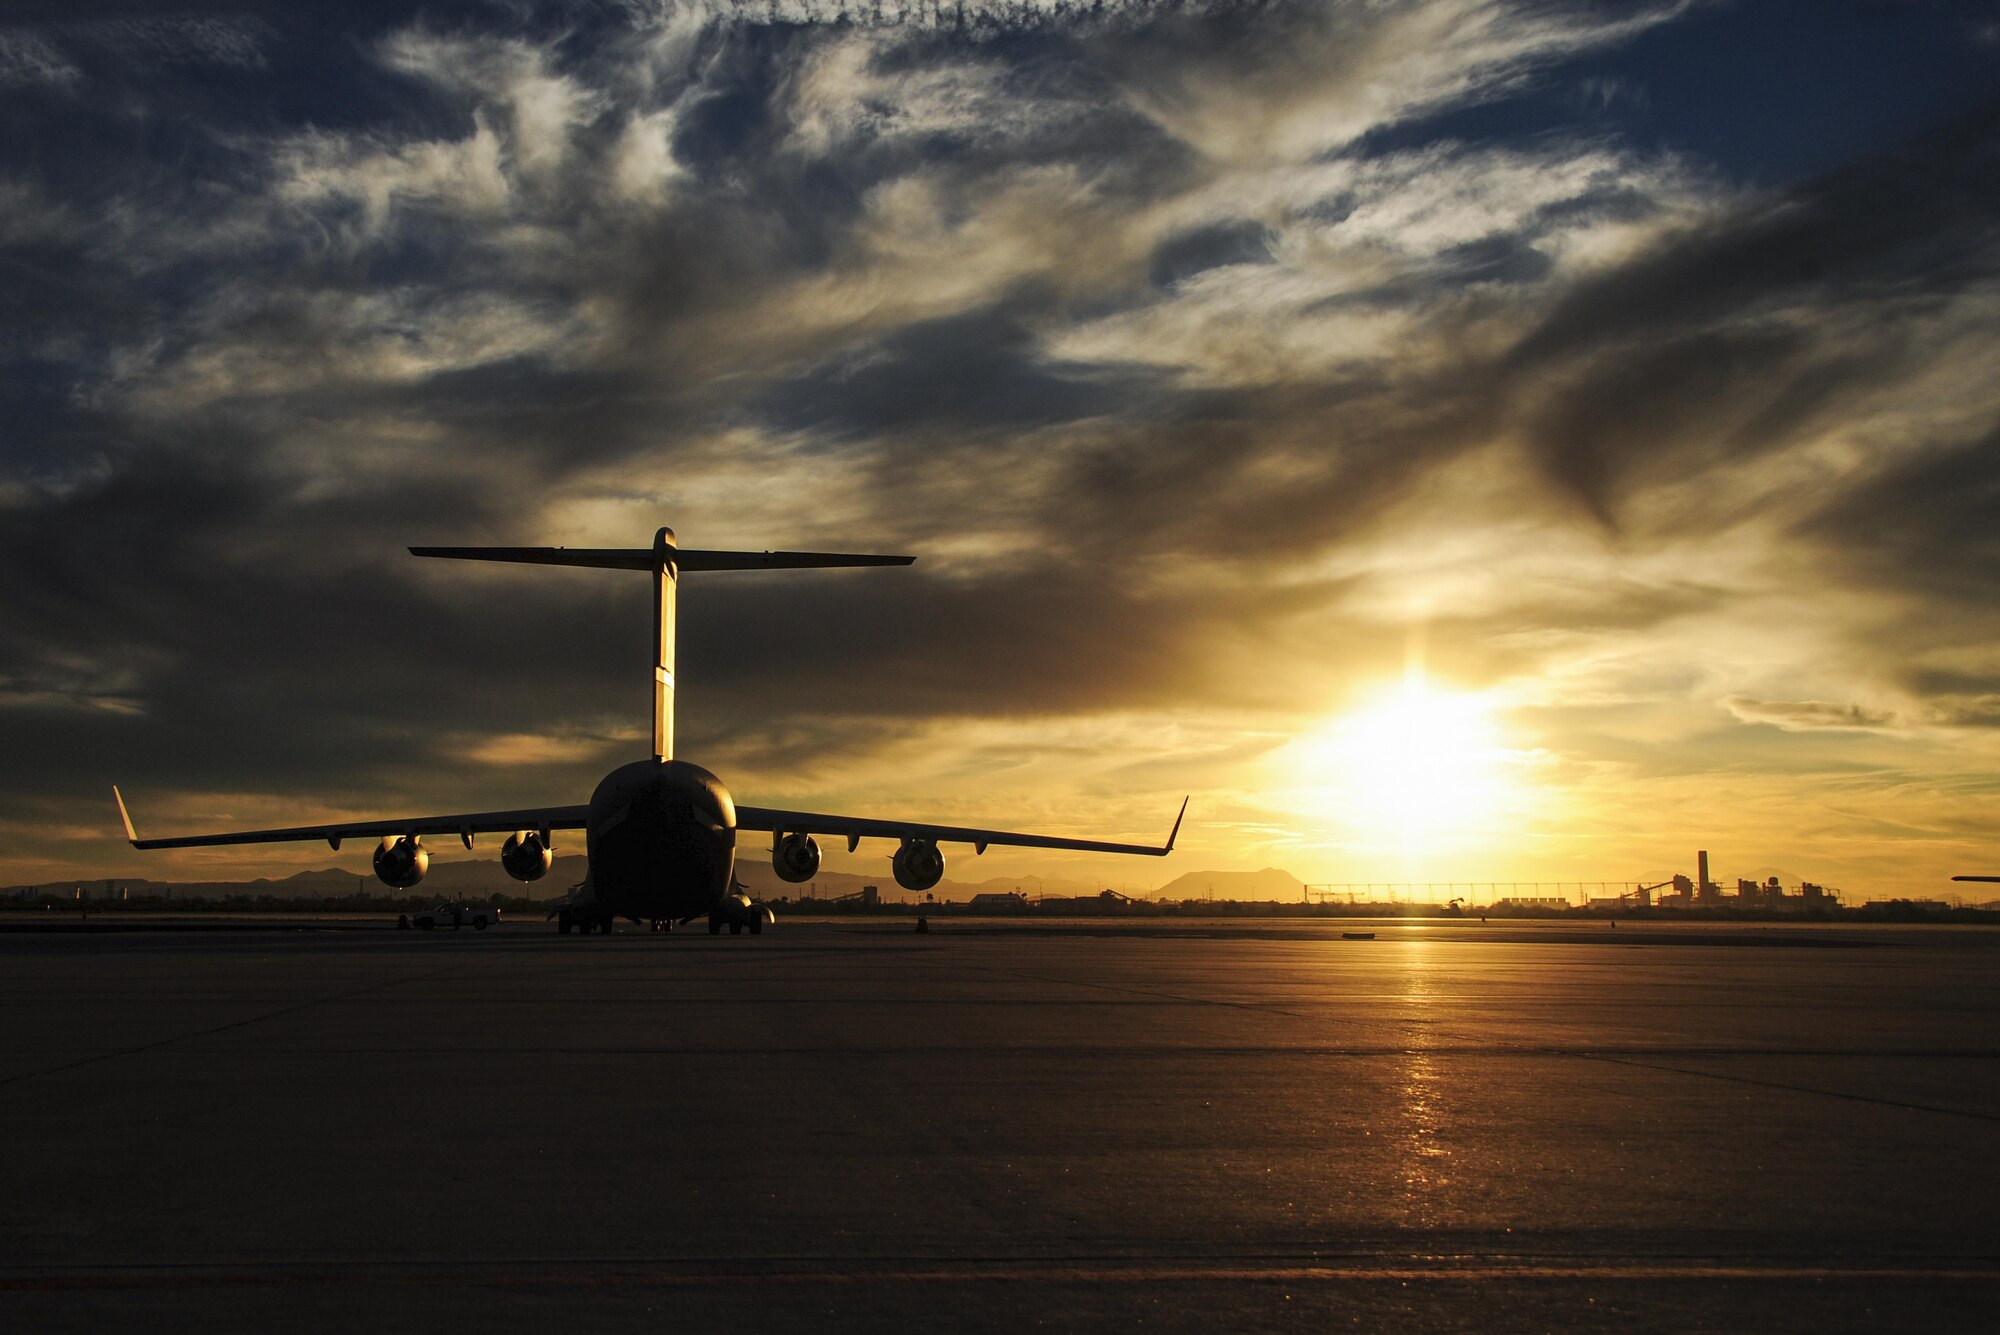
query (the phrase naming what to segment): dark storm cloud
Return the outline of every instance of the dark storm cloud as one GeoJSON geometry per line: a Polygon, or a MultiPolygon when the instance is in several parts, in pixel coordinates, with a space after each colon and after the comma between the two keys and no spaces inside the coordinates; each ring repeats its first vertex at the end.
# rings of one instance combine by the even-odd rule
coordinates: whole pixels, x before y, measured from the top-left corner
{"type": "Polygon", "coordinates": [[[1619,504],[1638,477],[1650,481],[1680,463],[1687,452],[1713,452],[1726,438],[1747,439],[1757,446],[1780,443],[1765,437],[1747,437],[1733,426],[1732,413],[1790,372],[1810,341],[1807,334],[1784,327],[1707,329],[1674,337],[1667,329],[1620,352],[1594,352],[1580,374],[1556,391],[1532,418],[1527,428],[1553,475],[1607,524],[1615,524],[1619,504]]]}
{"type": "MultiPolygon", "coordinates": [[[[6,569],[15,572],[16,612],[0,641],[0,678],[35,698],[9,713],[10,738],[28,745],[40,785],[99,777],[115,768],[140,780],[218,783],[248,772],[281,789],[332,779],[336,797],[350,783],[378,782],[402,765],[446,762],[432,732],[487,727],[518,705],[523,684],[552,693],[585,717],[623,704],[573,648],[605,637],[601,615],[585,601],[545,588],[491,602],[413,586],[397,543],[430,523],[429,503],[386,482],[336,508],[280,499],[270,481],[232,465],[237,442],[212,438],[172,459],[142,455],[52,504],[14,508],[0,539],[6,569]],[[302,752],[328,767],[311,777],[295,772],[302,752]],[[431,668],[455,660],[462,671],[442,675],[431,668]],[[71,729],[83,735],[68,745],[55,744],[71,729]]],[[[466,490],[453,509],[478,511],[482,499],[466,490]]]]}
{"type": "Polygon", "coordinates": [[[841,437],[943,427],[1002,433],[1130,410],[1146,397],[1166,392],[1160,376],[1139,370],[1122,374],[1101,368],[1050,364],[1039,354],[1033,334],[1009,310],[993,309],[912,324],[851,352],[834,363],[785,380],[750,410],[766,421],[783,428],[841,437]]]}
{"type": "Polygon", "coordinates": [[[1992,608],[2000,580],[2000,427],[1971,440],[1930,444],[1867,474],[1800,524],[1799,534],[1839,578],[1871,591],[1893,595],[1898,602],[1864,643],[1879,672],[1920,702],[1927,722],[1950,727],[1991,728],[2000,724],[2000,674],[1941,665],[1936,654],[1988,662],[1995,646],[1992,608]]]}
{"type": "Polygon", "coordinates": [[[1896,589],[1920,588],[1932,596],[1968,605],[1990,604],[2000,583],[2000,426],[1970,440],[1939,443],[1863,477],[1849,490],[1814,513],[1802,527],[1848,575],[1896,589]]]}
{"type": "Polygon", "coordinates": [[[1213,268],[1234,264],[1270,262],[1272,238],[1269,227],[1253,220],[1236,220],[1192,229],[1166,237],[1154,249],[1149,260],[1149,279],[1158,286],[1166,287],[1213,268]]]}
{"type": "Polygon", "coordinates": [[[1929,702],[1930,712],[1928,721],[1950,727],[1992,729],[2000,726],[2000,693],[1975,696],[1933,699],[1929,702]]]}
{"type": "Polygon", "coordinates": [[[1995,217],[2000,195],[1994,169],[2000,162],[2000,100],[1949,127],[1907,143],[1884,155],[1780,193],[1683,237],[1571,294],[1514,350],[1515,365],[1527,367],[1612,339],[1647,337],[1810,298],[1853,300],[1907,291],[1914,283],[1927,295],[1945,296],[1992,275],[1995,217]]]}
{"type": "Polygon", "coordinates": [[[1463,442],[1453,406],[1389,425],[1374,417],[1380,404],[1372,387],[1333,384],[1313,388],[1188,396],[1154,421],[1134,425],[1077,458],[1057,488],[1055,518],[1072,535],[1076,552],[1107,562],[1133,552],[1194,555],[1213,561],[1258,561],[1316,553],[1335,537],[1369,524],[1403,494],[1404,483],[1463,442]],[[1289,475],[1259,476],[1258,461],[1276,458],[1305,465],[1289,475]]]}
{"type": "Polygon", "coordinates": [[[1861,164],[1748,205],[1685,234],[1567,295],[1514,349],[1503,367],[1506,377],[1531,404],[1526,426],[1555,477],[1606,522],[1615,521],[1625,491],[1667,471],[1745,451],[1774,450],[1794,441],[1805,423],[1826,418],[1880,385],[1906,374],[1905,337],[1909,322],[2000,276],[2000,101],[1963,120],[1861,164]]]}
{"type": "Polygon", "coordinates": [[[1788,731],[1835,730],[1870,730],[1891,727],[1898,722],[1894,714],[1865,708],[1859,705],[1816,701],[1769,701],[1735,695],[1723,701],[1730,711],[1745,722],[1770,724],[1788,731]]]}

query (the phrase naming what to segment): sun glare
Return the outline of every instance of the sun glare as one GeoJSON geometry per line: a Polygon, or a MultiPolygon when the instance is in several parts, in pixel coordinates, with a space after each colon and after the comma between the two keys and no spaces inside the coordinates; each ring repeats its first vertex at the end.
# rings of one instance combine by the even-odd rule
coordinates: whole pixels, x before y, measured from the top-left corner
{"type": "Polygon", "coordinates": [[[1500,815],[1510,788],[1505,763],[1508,756],[1491,716],[1492,701],[1481,695],[1435,691],[1420,673],[1413,673],[1395,688],[1353,712],[1333,721],[1302,749],[1303,779],[1324,794],[1330,815],[1352,825],[1395,836],[1404,855],[1414,855],[1464,843],[1500,815]]]}

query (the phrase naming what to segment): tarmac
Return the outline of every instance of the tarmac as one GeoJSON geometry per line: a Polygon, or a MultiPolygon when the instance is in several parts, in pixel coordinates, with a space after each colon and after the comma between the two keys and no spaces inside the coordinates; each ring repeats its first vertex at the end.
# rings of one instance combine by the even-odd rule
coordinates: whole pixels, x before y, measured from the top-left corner
{"type": "Polygon", "coordinates": [[[1476,922],[1017,926],[885,920],[781,923],[763,936],[559,936],[539,923],[431,934],[356,923],[198,931],[0,931],[0,1325],[8,1329],[403,1330],[1314,1330],[1923,1331],[2000,1329],[2000,930],[1937,928],[1576,928],[1476,922]]]}

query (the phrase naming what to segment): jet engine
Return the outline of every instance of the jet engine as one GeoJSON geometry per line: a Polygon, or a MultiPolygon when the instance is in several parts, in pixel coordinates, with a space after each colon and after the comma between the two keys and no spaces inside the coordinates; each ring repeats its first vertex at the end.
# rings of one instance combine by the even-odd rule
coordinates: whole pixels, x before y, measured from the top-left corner
{"type": "Polygon", "coordinates": [[[517,832],[508,837],[502,847],[500,857],[503,868],[510,877],[521,882],[531,882],[539,879],[549,871],[552,865],[552,852],[537,831],[517,832]]]}
{"type": "Polygon", "coordinates": [[[414,887],[424,878],[428,870],[429,852],[421,846],[421,836],[407,835],[399,838],[384,837],[373,855],[374,872],[380,881],[393,888],[406,889],[414,887]]]}
{"type": "Polygon", "coordinates": [[[924,891],[932,888],[942,879],[945,863],[944,856],[933,841],[911,838],[904,841],[892,860],[893,877],[902,888],[913,891],[924,891]]]}
{"type": "Polygon", "coordinates": [[[781,879],[790,883],[804,883],[818,874],[821,860],[820,851],[814,839],[808,835],[792,833],[784,835],[774,846],[772,860],[775,873],[781,879]]]}

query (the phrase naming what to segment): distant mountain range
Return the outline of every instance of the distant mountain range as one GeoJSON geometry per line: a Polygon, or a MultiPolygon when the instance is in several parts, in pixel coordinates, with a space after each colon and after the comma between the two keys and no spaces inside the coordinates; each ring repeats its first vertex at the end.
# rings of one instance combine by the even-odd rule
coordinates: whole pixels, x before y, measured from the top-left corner
{"type": "MultiPolygon", "coordinates": [[[[77,880],[7,887],[0,896],[53,892],[64,896],[80,885],[91,898],[113,897],[125,889],[132,895],[219,898],[235,895],[304,899],[392,893],[367,872],[319,868],[280,879],[262,878],[249,881],[162,882],[139,878],[77,880]]],[[[482,898],[495,892],[541,899],[559,898],[586,873],[582,854],[558,856],[548,876],[527,886],[509,879],[495,860],[475,859],[433,862],[429,873],[414,894],[436,893],[439,898],[482,898]]],[[[1260,901],[1299,899],[1301,881],[1276,868],[1257,871],[1199,871],[1187,873],[1151,892],[1134,888],[1127,892],[1142,898],[1260,901]]],[[[895,883],[885,862],[881,874],[825,871],[803,886],[781,882],[765,856],[747,856],[738,861],[737,875],[755,897],[799,899],[808,895],[823,900],[858,894],[865,885],[876,885],[886,899],[914,897],[895,883]]],[[[940,899],[964,901],[977,893],[1020,892],[1032,898],[1096,895],[1110,884],[1131,885],[1129,881],[1029,877],[993,877],[976,882],[945,879],[931,893],[940,899]]]]}
{"type": "Polygon", "coordinates": [[[1269,867],[1256,871],[1200,871],[1185,873],[1158,889],[1152,897],[1174,901],[1208,899],[1248,902],[1300,900],[1303,896],[1303,881],[1289,872],[1269,867]]]}

